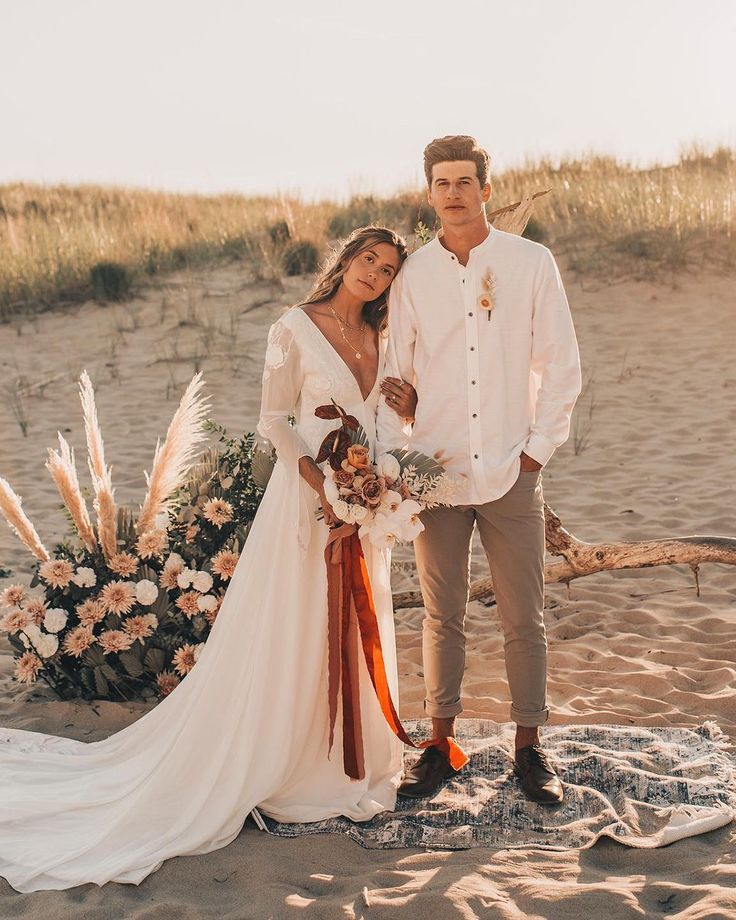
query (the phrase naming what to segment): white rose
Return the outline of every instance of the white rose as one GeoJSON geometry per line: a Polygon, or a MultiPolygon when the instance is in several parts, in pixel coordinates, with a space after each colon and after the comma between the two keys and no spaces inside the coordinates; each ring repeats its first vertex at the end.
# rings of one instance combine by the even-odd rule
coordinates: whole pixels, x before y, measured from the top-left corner
{"type": "Polygon", "coordinates": [[[192,580],[192,587],[196,590],[202,593],[208,592],[213,587],[213,580],[210,574],[204,570],[196,573],[192,580]]]}
{"type": "Polygon", "coordinates": [[[51,608],[45,614],[43,622],[44,628],[50,633],[56,633],[63,629],[67,622],[68,618],[67,612],[61,608],[51,608]]]}
{"type": "Polygon", "coordinates": [[[370,513],[368,508],[359,504],[352,505],[352,522],[360,524],[366,521],[370,513]]]}
{"type": "Polygon", "coordinates": [[[41,631],[38,626],[34,623],[30,623],[24,628],[23,632],[33,644],[40,640],[42,635],[41,631]]]}
{"type": "Polygon", "coordinates": [[[340,499],[340,493],[333,479],[328,474],[324,481],[324,487],[325,495],[329,503],[332,505],[340,499]]]}
{"type": "Polygon", "coordinates": [[[97,581],[96,575],[93,569],[88,567],[79,567],[76,572],[72,577],[72,582],[81,587],[92,587],[96,585],[97,581]]]}
{"type": "Polygon", "coordinates": [[[212,595],[206,594],[197,599],[197,604],[198,608],[201,612],[212,611],[217,607],[217,598],[212,595]]]}
{"type": "Polygon", "coordinates": [[[379,475],[395,480],[399,478],[401,473],[401,468],[399,462],[396,457],[387,453],[383,453],[376,462],[376,465],[379,475]]]}
{"type": "Polygon", "coordinates": [[[143,579],[136,583],[135,592],[136,599],[142,606],[149,606],[157,600],[158,596],[158,588],[156,584],[147,579],[143,579]]]}
{"type": "Polygon", "coordinates": [[[179,554],[175,553],[171,553],[167,559],[164,565],[164,569],[175,568],[175,567],[184,566],[184,560],[179,554]]]}
{"type": "Polygon", "coordinates": [[[185,568],[177,577],[177,583],[179,587],[184,590],[191,586],[194,578],[197,573],[193,569],[185,568]]]}
{"type": "Polygon", "coordinates": [[[346,501],[338,500],[332,503],[333,512],[341,521],[348,521],[350,514],[350,507],[346,501]]]}
{"type": "Polygon", "coordinates": [[[59,645],[58,636],[48,634],[42,636],[38,643],[36,645],[36,650],[42,658],[47,658],[51,657],[57,652],[59,645]]]}

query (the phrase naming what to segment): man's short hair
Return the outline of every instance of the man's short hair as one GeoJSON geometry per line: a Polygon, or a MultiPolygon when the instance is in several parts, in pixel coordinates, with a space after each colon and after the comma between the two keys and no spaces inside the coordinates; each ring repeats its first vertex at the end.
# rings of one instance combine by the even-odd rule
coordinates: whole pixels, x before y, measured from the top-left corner
{"type": "Polygon", "coordinates": [[[482,188],[488,182],[488,173],[490,162],[490,157],[487,151],[479,145],[474,137],[466,135],[450,135],[432,140],[424,149],[424,166],[427,185],[431,188],[433,166],[438,163],[452,161],[470,161],[475,162],[478,180],[482,188]]]}

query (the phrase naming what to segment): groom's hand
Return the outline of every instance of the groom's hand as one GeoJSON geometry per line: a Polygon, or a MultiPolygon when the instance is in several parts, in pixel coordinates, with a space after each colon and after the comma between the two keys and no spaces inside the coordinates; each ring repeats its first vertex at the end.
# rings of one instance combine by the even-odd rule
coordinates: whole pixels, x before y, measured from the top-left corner
{"type": "Polygon", "coordinates": [[[543,465],[522,451],[520,455],[521,471],[537,471],[541,469],[543,465]]]}

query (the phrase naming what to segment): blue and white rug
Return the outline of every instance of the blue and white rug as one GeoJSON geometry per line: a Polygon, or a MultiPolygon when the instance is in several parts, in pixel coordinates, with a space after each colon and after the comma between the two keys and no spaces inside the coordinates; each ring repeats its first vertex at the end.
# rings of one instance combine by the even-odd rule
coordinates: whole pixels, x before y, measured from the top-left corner
{"type": "MultiPolygon", "coordinates": [[[[532,847],[554,850],[583,849],[591,846],[603,835],[633,847],[654,848],[726,825],[736,818],[736,763],[728,751],[728,740],[714,721],[696,728],[583,725],[544,726],[542,742],[565,786],[565,801],[559,806],[542,806],[526,799],[513,772],[512,754],[515,725],[484,720],[457,720],[458,740],[471,759],[467,767],[431,798],[415,800],[399,797],[395,812],[385,812],[362,824],[341,817],[308,824],[279,823],[255,811],[255,823],[272,834],[288,837],[321,833],[343,833],[366,848],[430,847],[451,849],[532,847]]],[[[405,723],[411,738],[429,738],[430,722],[424,720],[405,723]]],[[[407,765],[418,755],[406,752],[407,765]]]]}

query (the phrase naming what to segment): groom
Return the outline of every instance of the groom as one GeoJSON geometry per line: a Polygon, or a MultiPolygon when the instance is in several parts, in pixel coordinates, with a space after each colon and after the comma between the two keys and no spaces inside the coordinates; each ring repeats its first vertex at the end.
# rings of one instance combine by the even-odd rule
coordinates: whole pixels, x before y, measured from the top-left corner
{"type": "MultiPolygon", "coordinates": [[[[410,255],[392,286],[389,303],[389,338],[383,396],[378,415],[378,441],[383,450],[408,446],[432,456],[441,451],[444,468],[461,476],[461,486],[453,507],[439,507],[423,512],[424,530],[415,541],[416,562],[426,611],[423,627],[423,660],[426,689],[425,710],[432,719],[434,738],[453,737],[455,717],[462,711],[460,695],[465,663],[464,622],[468,598],[471,537],[476,525],[489,562],[504,639],[505,662],[511,697],[511,719],[516,723],[515,768],[527,797],[547,805],[562,802],[563,788],[540,744],[539,727],[547,721],[546,690],[547,647],[543,613],[545,535],[541,470],[569,434],[571,412],[581,387],[578,350],[569,308],[555,260],[544,246],[490,227],[484,208],[491,195],[488,153],[470,136],[448,136],[431,141],[423,153],[429,200],[443,226],[436,238],[410,255]],[[386,403],[400,395],[402,381],[413,382],[419,395],[416,416],[410,430],[386,403]]],[[[432,745],[405,774],[398,793],[412,797],[431,796],[454,771],[442,749],[432,745]]]]}

